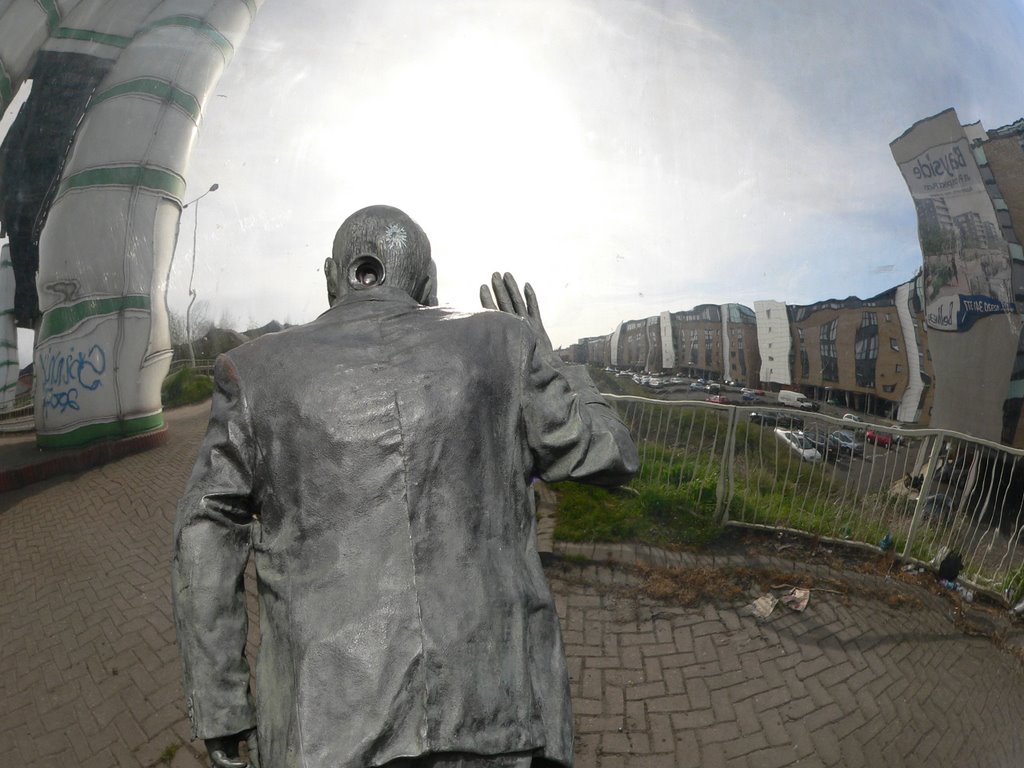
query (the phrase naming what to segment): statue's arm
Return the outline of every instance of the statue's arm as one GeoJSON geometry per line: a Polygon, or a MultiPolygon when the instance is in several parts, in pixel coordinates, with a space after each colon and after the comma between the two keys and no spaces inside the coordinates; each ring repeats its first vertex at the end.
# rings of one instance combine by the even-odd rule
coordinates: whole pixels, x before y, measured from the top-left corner
{"type": "Polygon", "coordinates": [[[481,303],[485,308],[496,309],[521,317],[525,322],[522,357],[522,380],[523,408],[527,439],[534,461],[534,472],[544,480],[555,481],[570,479],[604,485],[617,485],[628,481],[638,471],[639,461],[636,446],[625,426],[597,390],[584,366],[566,364],[556,356],[542,322],[536,295],[529,284],[524,286],[525,299],[512,275],[494,273],[490,287],[481,285],[481,303]]]}
{"type": "Polygon", "coordinates": [[[568,479],[595,484],[615,486],[628,482],[639,468],[638,452],[629,431],[598,391],[583,366],[563,363],[533,340],[526,338],[524,355],[523,408],[528,443],[534,460],[534,473],[546,481],[555,482],[568,479]]]}
{"type": "Polygon", "coordinates": [[[194,738],[223,740],[230,735],[248,732],[255,726],[255,714],[249,692],[249,668],[244,654],[247,626],[243,573],[249,556],[253,511],[252,499],[254,479],[255,447],[248,410],[236,368],[229,358],[222,356],[215,365],[215,387],[208,429],[183,498],[179,503],[175,528],[172,573],[172,595],[177,633],[184,671],[184,685],[194,738]]]}

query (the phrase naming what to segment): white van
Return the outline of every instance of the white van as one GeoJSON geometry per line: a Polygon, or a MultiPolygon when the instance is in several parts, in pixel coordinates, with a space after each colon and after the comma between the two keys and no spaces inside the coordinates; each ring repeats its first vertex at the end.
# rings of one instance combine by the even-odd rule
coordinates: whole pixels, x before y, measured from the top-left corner
{"type": "Polygon", "coordinates": [[[814,403],[807,398],[803,393],[786,390],[781,390],[778,395],[778,402],[783,405],[804,410],[814,410],[814,403]]]}

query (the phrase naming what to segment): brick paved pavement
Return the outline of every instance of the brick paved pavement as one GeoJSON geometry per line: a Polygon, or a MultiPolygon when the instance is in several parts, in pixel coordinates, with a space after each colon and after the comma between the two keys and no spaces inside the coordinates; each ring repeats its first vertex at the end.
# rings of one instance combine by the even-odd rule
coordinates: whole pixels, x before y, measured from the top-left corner
{"type": "MultiPolygon", "coordinates": [[[[926,610],[891,609],[876,601],[814,592],[807,612],[798,615],[780,607],[768,622],[758,623],[739,606],[677,607],[636,596],[632,571],[563,561],[548,567],[564,626],[571,671],[581,768],[623,766],[987,766],[1012,768],[1024,764],[1024,679],[1016,662],[986,640],[965,636],[953,628],[944,601],[931,601],[926,610]]],[[[169,602],[168,566],[174,502],[186,479],[204,427],[206,406],[170,412],[168,444],[96,469],[0,495],[0,735],[0,766],[199,766],[197,745],[189,744],[169,602]]],[[[592,552],[597,556],[634,557],[636,549],[617,547],[592,552]]]]}

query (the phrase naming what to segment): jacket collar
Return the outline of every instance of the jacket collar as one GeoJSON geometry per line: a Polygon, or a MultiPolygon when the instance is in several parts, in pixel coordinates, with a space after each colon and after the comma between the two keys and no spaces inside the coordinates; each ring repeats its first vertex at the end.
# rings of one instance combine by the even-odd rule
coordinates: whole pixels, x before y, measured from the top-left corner
{"type": "Polygon", "coordinates": [[[321,316],[347,306],[355,306],[367,302],[387,302],[411,308],[416,308],[420,306],[417,302],[402,289],[385,286],[379,286],[368,289],[351,291],[338,300],[327,310],[321,316]]]}

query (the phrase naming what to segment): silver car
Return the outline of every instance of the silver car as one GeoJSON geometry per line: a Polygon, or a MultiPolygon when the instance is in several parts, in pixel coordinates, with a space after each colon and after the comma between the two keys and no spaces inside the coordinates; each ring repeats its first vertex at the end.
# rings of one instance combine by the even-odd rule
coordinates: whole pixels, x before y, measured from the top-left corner
{"type": "Polygon", "coordinates": [[[822,455],[806,437],[800,431],[788,430],[781,428],[776,428],[775,433],[783,442],[787,444],[792,451],[799,456],[802,461],[813,462],[818,462],[822,461],[822,455]]]}

